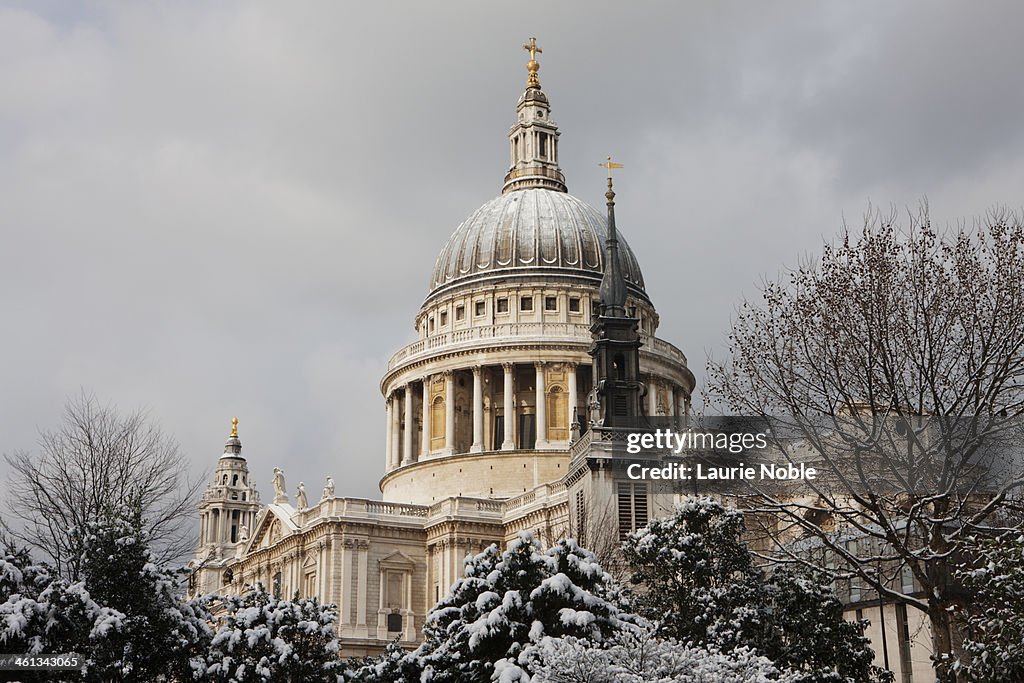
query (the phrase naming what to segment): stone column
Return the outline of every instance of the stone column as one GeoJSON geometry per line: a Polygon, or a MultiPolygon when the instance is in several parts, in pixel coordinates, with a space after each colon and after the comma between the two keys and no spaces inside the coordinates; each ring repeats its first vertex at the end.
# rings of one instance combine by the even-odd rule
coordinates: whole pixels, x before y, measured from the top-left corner
{"type": "Polygon", "coordinates": [[[420,457],[423,458],[429,456],[431,448],[430,433],[431,429],[430,414],[430,402],[429,398],[430,388],[430,377],[426,375],[423,379],[422,394],[422,440],[420,457]]]}
{"type": "Polygon", "coordinates": [[[655,383],[655,379],[653,375],[648,375],[648,417],[657,417],[657,391],[655,383]]]}
{"type": "Polygon", "coordinates": [[[544,362],[535,363],[536,375],[535,385],[536,391],[536,448],[546,448],[548,445],[547,434],[546,411],[545,366],[544,362]]]}
{"type": "Polygon", "coordinates": [[[515,447],[514,436],[514,377],[513,372],[514,368],[514,364],[510,363],[503,364],[504,376],[504,400],[503,405],[504,439],[501,448],[504,450],[513,450],[515,447]]]}
{"type": "Polygon", "coordinates": [[[405,408],[405,422],[402,457],[402,465],[407,465],[413,463],[413,455],[412,451],[413,443],[413,405],[412,384],[406,384],[404,392],[405,408]]]}
{"type": "Polygon", "coordinates": [[[393,392],[391,396],[392,407],[391,412],[392,419],[391,424],[391,458],[392,468],[397,468],[400,464],[400,450],[401,446],[400,435],[401,431],[400,422],[400,409],[399,398],[397,392],[393,392]]]}
{"type": "Polygon", "coordinates": [[[477,453],[483,451],[483,400],[482,377],[482,366],[473,366],[473,405],[472,409],[473,417],[473,442],[469,452],[477,453]]]}
{"type": "Polygon", "coordinates": [[[576,372],[576,367],[575,363],[568,363],[567,368],[568,402],[568,417],[569,423],[567,426],[571,441],[572,423],[576,417],[576,413],[578,408],[576,372]]]}
{"type": "Polygon", "coordinates": [[[386,466],[389,470],[393,468],[392,437],[391,433],[393,421],[393,408],[390,396],[385,399],[386,409],[386,466]]]}
{"type": "Polygon", "coordinates": [[[447,371],[445,374],[445,399],[446,417],[445,450],[446,454],[450,454],[454,453],[455,430],[455,396],[454,371],[447,371]]]}
{"type": "Polygon", "coordinates": [[[674,387],[670,384],[667,388],[667,398],[666,405],[667,415],[671,416],[677,414],[674,387]]]}

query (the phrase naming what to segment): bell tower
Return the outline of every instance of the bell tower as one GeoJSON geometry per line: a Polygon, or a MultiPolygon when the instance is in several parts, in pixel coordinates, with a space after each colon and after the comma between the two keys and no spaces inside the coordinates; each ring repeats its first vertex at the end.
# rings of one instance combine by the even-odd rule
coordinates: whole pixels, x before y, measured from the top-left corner
{"type": "Polygon", "coordinates": [[[220,558],[234,556],[236,550],[252,530],[259,504],[259,494],[250,479],[246,460],[241,454],[242,447],[238,434],[238,422],[237,417],[232,420],[232,429],[222,454],[218,460],[213,479],[207,488],[199,505],[201,523],[199,554],[220,558]]]}

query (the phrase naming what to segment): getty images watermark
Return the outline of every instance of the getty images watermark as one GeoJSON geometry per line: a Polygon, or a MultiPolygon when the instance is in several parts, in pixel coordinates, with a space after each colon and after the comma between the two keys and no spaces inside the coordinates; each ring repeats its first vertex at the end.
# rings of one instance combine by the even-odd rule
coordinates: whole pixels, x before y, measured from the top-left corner
{"type": "Polygon", "coordinates": [[[777,451],[769,451],[770,437],[763,424],[748,420],[732,420],[696,428],[658,427],[629,432],[626,436],[625,453],[629,456],[645,456],[620,463],[628,478],[636,480],[689,481],[711,482],[760,481],[781,482],[812,481],[818,478],[818,469],[805,463],[792,462],[777,451]]]}

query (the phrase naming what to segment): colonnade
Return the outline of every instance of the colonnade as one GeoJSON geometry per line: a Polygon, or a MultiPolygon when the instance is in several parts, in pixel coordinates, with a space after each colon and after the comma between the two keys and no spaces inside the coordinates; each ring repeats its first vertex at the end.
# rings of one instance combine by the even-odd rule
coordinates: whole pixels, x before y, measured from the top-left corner
{"type": "MultiPolygon", "coordinates": [[[[424,457],[490,451],[509,451],[519,449],[562,449],[568,447],[572,421],[580,406],[580,397],[586,397],[591,389],[590,364],[584,365],[583,382],[578,382],[579,365],[569,362],[539,362],[528,364],[477,365],[467,368],[425,375],[393,388],[386,400],[386,449],[388,470],[411,464],[424,457]],[[533,416],[530,424],[523,422],[523,415],[533,416]]],[[[648,391],[645,410],[648,415],[677,415],[685,413],[685,392],[670,382],[647,376],[652,390],[648,391]]]]}
{"type": "Polygon", "coordinates": [[[503,363],[500,367],[477,365],[465,370],[449,370],[416,379],[395,388],[386,399],[387,427],[386,451],[389,470],[409,464],[426,455],[449,455],[458,452],[478,453],[487,450],[514,450],[518,448],[554,449],[567,447],[571,421],[578,408],[577,364],[558,362],[534,362],[533,367],[533,396],[525,396],[518,385],[525,385],[521,377],[523,364],[503,363]],[[469,399],[471,426],[471,443],[460,448],[456,422],[457,404],[456,376],[466,379],[470,371],[472,386],[469,399]],[[523,414],[534,415],[534,441],[527,447],[517,433],[517,418],[523,414]],[[485,433],[485,417],[501,419],[501,433],[492,433],[491,438],[485,433]],[[553,400],[565,402],[564,408],[549,420],[548,403],[553,400]],[[500,393],[493,386],[485,390],[485,383],[496,382],[501,377],[500,393]],[[549,387],[548,376],[552,372],[559,373],[557,382],[549,387]],[[419,420],[420,443],[415,440],[417,411],[419,420]]]}

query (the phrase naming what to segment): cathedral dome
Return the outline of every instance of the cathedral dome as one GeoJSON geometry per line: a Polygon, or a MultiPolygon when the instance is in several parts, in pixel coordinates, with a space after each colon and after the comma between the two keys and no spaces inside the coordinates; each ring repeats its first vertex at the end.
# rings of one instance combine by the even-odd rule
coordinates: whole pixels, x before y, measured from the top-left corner
{"type": "MultiPolygon", "coordinates": [[[[607,236],[606,218],[594,208],[568,193],[552,189],[530,188],[507,192],[481,206],[460,225],[442,249],[434,267],[430,285],[431,295],[451,285],[500,277],[527,275],[581,275],[591,277],[598,283],[604,270],[605,251],[604,247],[607,236]]],[[[634,294],[646,300],[643,278],[636,258],[620,235],[621,262],[624,279],[634,294]]]]}

